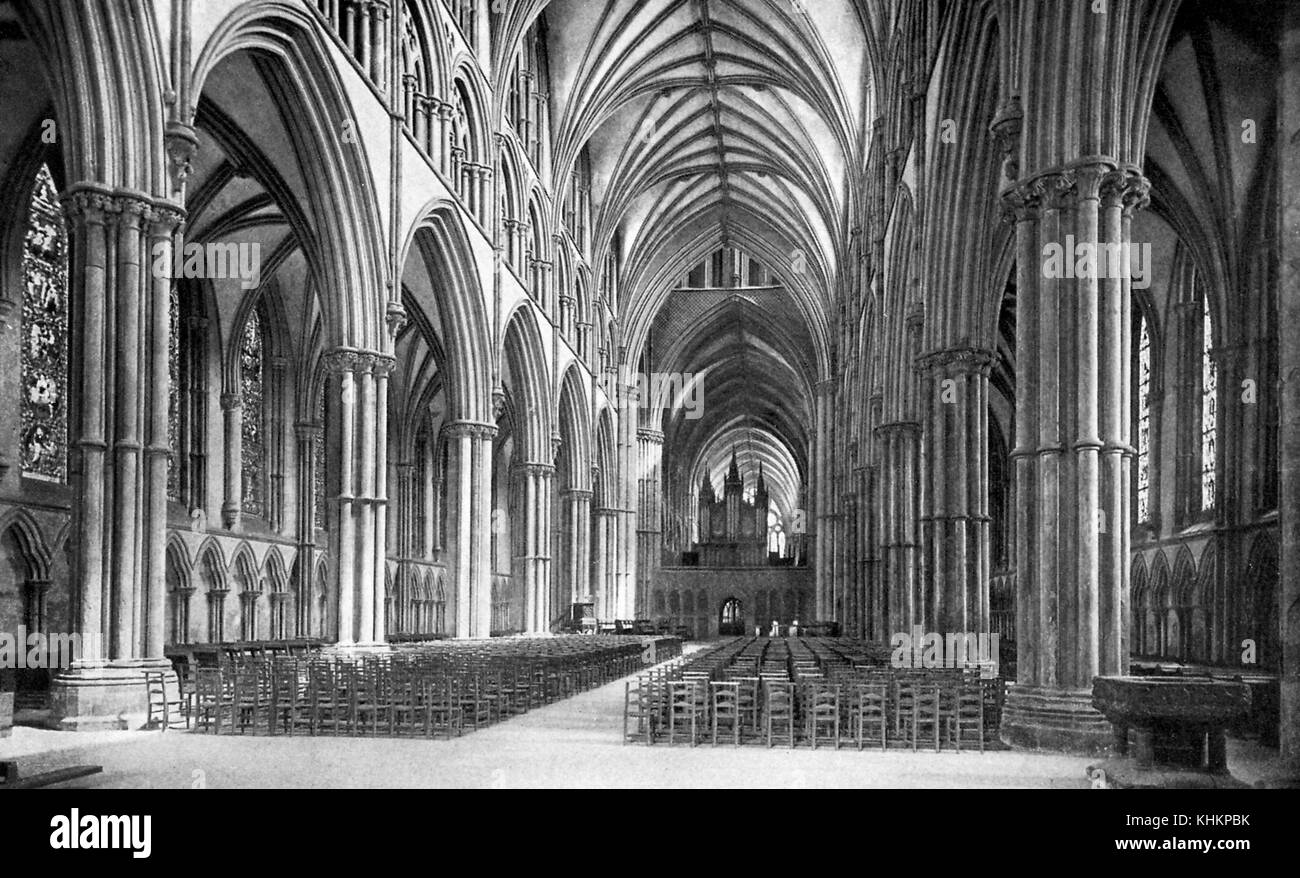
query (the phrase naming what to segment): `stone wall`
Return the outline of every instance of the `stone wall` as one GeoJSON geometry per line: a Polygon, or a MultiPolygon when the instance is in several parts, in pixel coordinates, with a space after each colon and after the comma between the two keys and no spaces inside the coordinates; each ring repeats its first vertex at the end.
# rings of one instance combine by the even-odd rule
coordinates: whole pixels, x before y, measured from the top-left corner
{"type": "Polygon", "coordinates": [[[728,568],[667,567],[656,570],[652,582],[649,617],[654,620],[669,619],[674,625],[684,625],[692,629],[696,637],[717,637],[721,609],[724,602],[732,598],[739,600],[746,631],[752,631],[757,623],[766,631],[774,618],[784,626],[796,619],[806,623],[812,620],[814,588],[812,569],[806,568],[776,568],[734,567],[728,568]]]}

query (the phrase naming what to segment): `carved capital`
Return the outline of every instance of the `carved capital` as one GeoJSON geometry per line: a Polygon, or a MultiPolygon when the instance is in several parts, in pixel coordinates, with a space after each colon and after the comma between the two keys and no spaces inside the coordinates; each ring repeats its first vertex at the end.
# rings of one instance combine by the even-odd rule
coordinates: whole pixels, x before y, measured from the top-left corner
{"type": "Polygon", "coordinates": [[[495,425],[471,421],[455,421],[449,423],[442,428],[442,435],[446,440],[458,439],[466,437],[473,439],[489,440],[495,437],[498,431],[495,425]]]}
{"type": "Polygon", "coordinates": [[[1003,206],[1003,220],[1009,222],[1020,222],[1035,219],[1042,205],[1043,189],[1040,181],[1036,179],[1020,183],[1003,192],[1001,198],[1003,206]]]}
{"type": "Polygon", "coordinates": [[[918,371],[927,372],[935,372],[941,375],[956,374],[988,374],[995,359],[995,352],[974,348],[951,348],[921,355],[916,360],[915,366],[918,371]]]}
{"type": "Polygon", "coordinates": [[[185,218],[186,212],[182,207],[164,202],[157,202],[149,210],[146,218],[149,224],[149,233],[156,238],[170,238],[185,218]]]}
{"type": "Polygon", "coordinates": [[[192,170],[192,161],[198,146],[197,131],[193,126],[175,120],[167,122],[164,143],[168,159],[168,171],[172,194],[180,194],[192,170]]]}
{"type": "Polygon", "coordinates": [[[1062,210],[1069,206],[1075,193],[1077,180],[1075,172],[1071,170],[1045,174],[1036,179],[1042,186],[1043,209],[1052,210],[1062,210]]]}
{"type": "Polygon", "coordinates": [[[385,320],[390,334],[393,338],[397,337],[408,322],[408,317],[406,309],[400,301],[390,300],[387,304],[386,309],[385,320]]]}
{"type": "Polygon", "coordinates": [[[86,224],[103,225],[113,204],[113,196],[110,191],[90,183],[78,183],[68,190],[61,199],[65,212],[69,219],[86,221],[86,224]]]}
{"type": "Polygon", "coordinates": [[[243,402],[241,393],[222,393],[220,396],[220,406],[223,411],[230,411],[242,408],[243,402]]]}

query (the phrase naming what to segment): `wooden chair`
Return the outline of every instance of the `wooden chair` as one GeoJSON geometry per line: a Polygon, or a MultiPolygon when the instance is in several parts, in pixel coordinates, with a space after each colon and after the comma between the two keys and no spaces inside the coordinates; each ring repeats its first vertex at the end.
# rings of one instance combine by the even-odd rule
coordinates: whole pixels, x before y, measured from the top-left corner
{"type": "Polygon", "coordinates": [[[742,738],[747,734],[756,739],[761,739],[763,731],[761,724],[762,707],[761,702],[761,681],[756,675],[734,679],[738,684],[738,705],[742,720],[742,738]]]}
{"type": "Polygon", "coordinates": [[[712,745],[717,746],[719,723],[729,724],[732,732],[733,746],[739,746],[741,738],[742,715],[740,705],[740,682],[713,682],[709,684],[712,696],[711,703],[712,745]]]}
{"type": "Polygon", "coordinates": [[[654,744],[654,736],[659,725],[658,701],[656,694],[657,683],[652,676],[647,675],[626,682],[623,729],[623,742],[642,739],[648,745],[654,744]],[[636,727],[629,734],[629,725],[633,719],[636,727]]]}
{"type": "Polygon", "coordinates": [[[853,734],[860,751],[867,738],[867,732],[870,727],[874,738],[877,729],[881,751],[887,749],[888,707],[888,683],[883,682],[860,682],[855,685],[853,700],[853,734]]]}
{"type": "Polygon", "coordinates": [[[165,671],[146,670],[144,674],[147,693],[148,707],[147,723],[151,728],[156,723],[163,732],[173,727],[175,723],[182,723],[188,729],[189,719],[183,708],[183,704],[178,685],[174,694],[167,689],[167,675],[165,671]]]}
{"type": "Polygon", "coordinates": [[[313,735],[324,729],[328,723],[332,732],[337,735],[348,718],[350,703],[346,682],[347,670],[333,661],[314,662],[309,668],[308,691],[310,716],[309,731],[313,735]]]}
{"type": "Polygon", "coordinates": [[[980,752],[984,752],[985,737],[984,694],[979,682],[972,684],[962,684],[953,691],[953,711],[949,719],[949,738],[955,743],[957,750],[961,751],[964,734],[969,734],[978,745],[980,752]]]}
{"type": "Polygon", "coordinates": [[[669,743],[674,744],[679,726],[684,725],[689,729],[691,747],[696,746],[698,741],[699,727],[703,724],[707,709],[707,688],[697,680],[678,680],[669,683],[669,743]]]}
{"type": "Polygon", "coordinates": [[[300,724],[308,714],[306,692],[301,684],[299,663],[295,660],[277,659],[271,670],[269,733],[273,735],[280,729],[292,736],[300,724]]]}
{"type": "Polygon", "coordinates": [[[390,735],[411,734],[422,732],[428,737],[431,733],[428,702],[421,697],[421,681],[418,675],[409,669],[395,670],[388,690],[389,698],[388,714],[390,735]]]}
{"type": "Polygon", "coordinates": [[[912,748],[916,752],[921,729],[927,727],[933,729],[934,752],[940,751],[940,729],[943,724],[942,715],[943,688],[940,684],[928,682],[905,684],[913,687],[912,698],[912,713],[908,723],[912,748]]]}
{"type": "Polygon", "coordinates": [[[449,676],[429,680],[426,684],[423,696],[428,706],[429,728],[430,738],[440,730],[450,737],[453,733],[458,736],[463,733],[464,717],[461,702],[461,696],[457,689],[460,683],[449,676]]]}
{"type": "Polygon", "coordinates": [[[237,668],[234,673],[234,686],[235,712],[232,716],[232,732],[236,722],[238,730],[241,734],[251,728],[255,734],[264,723],[270,725],[269,672],[263,665],[250,663],[237,668]]]}
{"type": "Polygon", "coordinates": [[[836,684],[817,681],[806,685],[807,701],[805,716],[807,727],[807,734],[813,749],[817,748],[822,728],[829,726],[831,730],[829,738],[833,740],[837,750],[840,745],[840,687],[836,684]]]}
{"type": "Polygon", "coordinates": [[[219,668],[197,668],[195,678],[196,695],[195,700],[195,727],[220,735],[223,720],[227,714],[233,718],[235,709],[233,680],[219,668]]]}
{"type": "Polygon", "coordinates": [[[770,680],[765,680],[764,685],[764,709],[767,746],[772,748],[776,729],[784,727],[785,731],[783,737],[787,737],[788,747],[793,748],[795,743],[795,692],[793,683],[770,680]]]}

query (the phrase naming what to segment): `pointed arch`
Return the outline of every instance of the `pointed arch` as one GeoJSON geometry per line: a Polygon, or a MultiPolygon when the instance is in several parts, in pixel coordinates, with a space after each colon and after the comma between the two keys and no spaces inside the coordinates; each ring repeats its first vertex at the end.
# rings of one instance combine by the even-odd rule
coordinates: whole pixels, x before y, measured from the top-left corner
{"type": "Polygon", "coordinates": [[[238,6],[219,24],[197,58],[188,86],[189,94],[200,96],[207,78],[222,60],[242,51],[253,55],[277,98],[287,123],[286,131],[302,160],[314,237],[302,243],[324,304],[327,346],[382,351],[385,338],[384,263],[378,193],[359,136],[351,143],[342,145],[336,133],[356,124],[339,72],[310,7],[284,0],[238,6]]]}
{"type": "Polygon", "coordinates": [[[261,566],[257,562],[253,549],[249,542],[243,541],[235,548],[230,565],[231,580],[237,587],[235,591],[242,593],[263,591],[262,580],[260,573],[261,566]]]}
{"type": "Polygon", "coordinates": [[[1270,670],[1280,670],[1282,666],[1282,646],[1280,620],[1280,580],[1277,545],[1272,534],[1261,531],[1251,543],[1240,598],[1240,612],[1238,627],[1244,637],[1255,640],[1257,662],[1260,667],[1270,670]]]}
{"type": "Polygon", "coordinates": [[[610,409],[606,407],[600,411],[596,428],[592,475],[593,509],[607,507],[616,502],[616,474],[612,471],[616,459],[614,443],[615,432],[610,409]]]}
{"type": "Polygon", "coordinates": [[[195,555],[196,560],[194,568],[199,574],[206,591],[229,591],[228,570],[223,551],[218,540],[213,537],[208,537],[200,546],[195,555]]]}
{"type": "Polygon", "coordinates": [[[589,485],[592,464],[591,451],[591,421],[589,409],[589,397],[585,390],[577,363],[566,369],[561,383],[559,397],[559,432],[564,439],[559,452],[564,457],[567,469],[574,481],[574,488],[584,488],[589,485]]]}
{"type": "Polygon", "coordinates": [[[11,532],[16,544],[28,567],[28,580],[49,582],[52,558],[33,516],[26,509],[14,507],[0,516],[0,539],[11,532]]]}
{"type": "Polygon", "coordinates": [[[524,415],[515,420],[519,454],[516,460],[527,463],[551,463],[552,412],[549,371],[537,315],[533,305],[524,301],[508,316],[503,338],[502,361],[515,385],[509,389],[514,396],[513,405],[524,415]]]}
{"type": "Polygon", "coordinates": [[[486,312],[474,256],[457,208],[451,203],[438,198],[423,207],[410,227],[401,251],[399,265],[406,266],[409,259],[418,253],[433,284],[436,298],[429,310],[438,314],[443,348],[446,354],[449,419],[484,423],[490,421],[491,403],[492,345],[489,333],[491,324],[486,312]]]}
{"type": "Polygon", "coordinates": [[[287,593],[289,589],[290,578],[280,549],[276,546],[272,546],[267,552],[263,567],[266,582],[271,592],[280,593],[287,593]]]}
{"type": "Polygon", "coordinates": [[[453,137],[460,136],[452,141],[452,148],[465,150],[464,161],[487,164],[491,128],[488,123],[490,101],[474,59],[463,54],[453,61],[453,71],[451,84],[453,109],[453,137]],[[460,129],[462,122],[466,127],[460,129]]]}

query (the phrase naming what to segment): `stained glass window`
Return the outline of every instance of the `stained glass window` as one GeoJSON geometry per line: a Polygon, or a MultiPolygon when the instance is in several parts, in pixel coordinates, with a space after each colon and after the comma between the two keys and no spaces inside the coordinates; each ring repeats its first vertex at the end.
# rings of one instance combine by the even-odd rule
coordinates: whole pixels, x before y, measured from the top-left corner
{"type": "Polygon", "coordinates": [[[174,500],[181,500],[180,419],[180,386],[182,377],[180,363],[180,313],[179,294],[174,283],[169,292],[169,333],[168,356],[169,383],[168,394],[168,443],[170,450],[168,461],[167,496],[174,500]]]}
{"type": "Polygon", "coordinates": [[[1203,307],[1202,320],[1202,388],[1201,411],[1201,509],[1206,510],[1213,509],[1215,504],[1217,419],[1217,370],[1212,356],[1213,336],[1208,296],[1202,296],[1203,307]]]}
{"type": "Polygon", "coordinates": [[[317,401],[316,417],[319,428],[313,437],[314,470],[313,475],[313,494],[315,506],[315,527],[323,530],[328,529],[328,509],[326,497],[326,480],[325,476],[326,454],[325,432],[326,426],[326,403],[327,389],[323,385],[317,401]]]}
{"type": "Polygon", "coordinates": [[[265,352],[262,315],[257,307],[250,311],[244,327],[240,350],[242,415],[242,502],[244,511],[253,515],[264,515],[265,424],[264,419],[264,394],[265,352]]]}
{"type": "Polygon", "coordinates": [[[1144,316],[1139,316],[1138,356],[1136,405],[1137,417],[1137,520],[1142,523],[1151,519],[1150,501],[1150,436],[1151,352],[1149,326],[1144,316]]]}
{"type": "Polygon", "coordinates": [[[61,208],[50,170],[44,164],[37,173],[29,210],[23,260],[24,282],[22,309],[21,366],[21,464],[24,475],[63,483],[67,475],[68,414],[67,407],[68,360],[67,351],[68,313],[67,278],[68,241],[61,208]]]}
{"type": "Polygon", "coordinates": [[[415,451],[415,465],[413,469],[412,502],[414,507],[415,526],[412,543],[412,548],[416,556],[424,556],[430,548],[424,544],[427,525],[427,487],[428,469],[426,457],[428,437],[422,436],[417,441],[415,451]]]}

